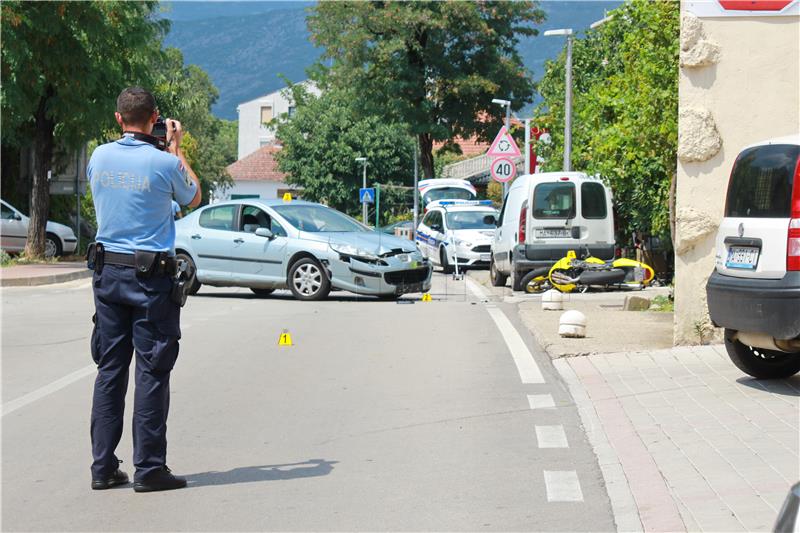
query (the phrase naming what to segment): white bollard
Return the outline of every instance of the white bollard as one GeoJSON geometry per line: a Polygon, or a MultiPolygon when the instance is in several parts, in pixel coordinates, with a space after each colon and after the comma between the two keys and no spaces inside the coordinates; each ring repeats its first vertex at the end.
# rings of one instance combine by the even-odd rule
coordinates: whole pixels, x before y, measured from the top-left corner
{"type": "Polygon", "coordinates": [[[556,289],[551,289],[542,294],[541,304],[542,310],[563,310],[563,306],[564,294],[556,289]]]}
{"type": "Polygon", "coordinates": [[[571,310],[562,314],[559,321],[559,328],[558,332],[561,337],[584,338],[586,335],[586,330],[587,320],[585,315],[579,311],[571,310]]]}

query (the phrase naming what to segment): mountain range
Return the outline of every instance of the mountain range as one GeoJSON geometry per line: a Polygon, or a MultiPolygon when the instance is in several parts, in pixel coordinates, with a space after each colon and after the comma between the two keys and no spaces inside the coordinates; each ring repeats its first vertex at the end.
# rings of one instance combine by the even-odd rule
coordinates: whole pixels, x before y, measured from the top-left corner
{"type": "MultiPolygon", "coordinates": [[[[161,3],[161,16],[171,21],[171,28],[163,44],[182,50],[186,64],[195,64],[206,70],[221,94],[212,109],[216,116],[227,119],[237,119],[236,108],[238,104],[285,87],[282,75],[292,81],[300,81],[306,78],[306,69],[318,60],[323,51],[311,44],[305,18],[307,9],[314,6],[315,2],[272,2],[250,1],[213,2],[174,1],[161,3]]],[[[548,16],[538,27],[540,36],[520,38],[518,49],[524,65],[535,80],[543,75],[545,61],[557,56],[564,46],[563,38],[544,37],[540,34],[547,29],[570,27],[579,32],[587,29],[591,23],[604,17],[606,12],[619,5],[621,0],[559,0],[539,3],[548,16]]]]}

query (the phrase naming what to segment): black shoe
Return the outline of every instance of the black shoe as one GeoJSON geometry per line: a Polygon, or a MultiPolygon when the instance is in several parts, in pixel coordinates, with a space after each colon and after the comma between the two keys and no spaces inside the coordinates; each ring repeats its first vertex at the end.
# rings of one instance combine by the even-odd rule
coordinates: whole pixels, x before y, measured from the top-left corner
{"type": "Polygon", "coordinates": [[[94,490],[103,490],[111,488],[115,486],[126,484],[129,482],[129,478],[126,473],[118,468],[111,476],[105,479],[93,479],[90,487],[94,490]]]}
{"type": "Polygon", "coordinates": [[[134,492],[147,492],[172,490],[186,487],[187,483],[186,479],[174,476],[168,467],[164,467],[149,474],[142,480],[134,483],[134,492]]]}

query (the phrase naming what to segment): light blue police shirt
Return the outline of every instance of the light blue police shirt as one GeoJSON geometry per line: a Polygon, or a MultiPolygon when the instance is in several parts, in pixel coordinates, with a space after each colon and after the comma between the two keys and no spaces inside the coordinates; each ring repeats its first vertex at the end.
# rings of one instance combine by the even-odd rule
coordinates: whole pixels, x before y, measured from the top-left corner
{"type": "Polygon", "coordinates": [[[87,172],[93,197],[98,225],[96,241],[102,243],[107,251],[121,253],[132,253],[136,250],[155,251],[166,251],[174,255],[175,230],[172,203],[173,198],[181,205],[189,205],[196,193],[196,186],[185,167],[176,156],[159,150],[146,142],[136,140],[131,135],[125,135],[120,140],[102,145],[95,149],[88,164],[87,172]]]}

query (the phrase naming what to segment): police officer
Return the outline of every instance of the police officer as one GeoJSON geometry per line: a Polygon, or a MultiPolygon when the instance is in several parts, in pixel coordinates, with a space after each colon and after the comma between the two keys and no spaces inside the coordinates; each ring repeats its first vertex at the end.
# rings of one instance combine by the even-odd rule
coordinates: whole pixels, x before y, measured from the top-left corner
{"type": "Polygon", "coordinates": [[[132,353],[136,353],[133,424],[134,464],[134,490],[141,493],[186,487],[186,480],[172,475],[166,464],[166,424],[170,401],[169,378],[178,355],[180,305],[171,298],[176,267],[174,246],[175,232],[171,200],[194,208],[201,200],[199,181],[181,152],[182,125],[174,120],[167,120],[167,149],[150,136],[158,115],[154,97],[142,88],[130,87],[119,94],[115,116],[124,133],[121,139],[97,147],[89,161],[88,171],[98,223],[96,241],[90,250],[90,267],[96,271],[93,277],[95,312],[91,346],[92,356],[98,367],[91,415],[92,467],[92,489],[101,490],[129,482],[127,474],[121,470],[115,451],[122,434],[124,406],[132,353]]]}

